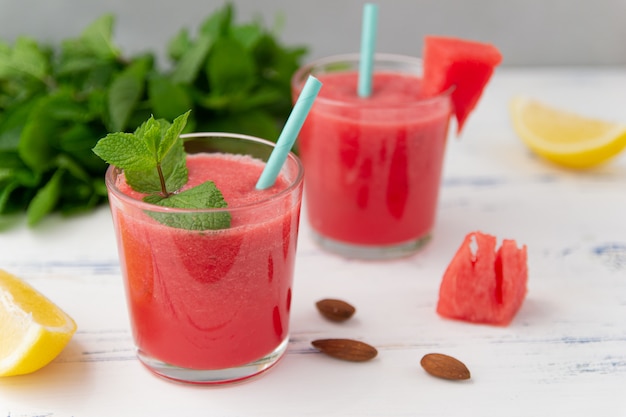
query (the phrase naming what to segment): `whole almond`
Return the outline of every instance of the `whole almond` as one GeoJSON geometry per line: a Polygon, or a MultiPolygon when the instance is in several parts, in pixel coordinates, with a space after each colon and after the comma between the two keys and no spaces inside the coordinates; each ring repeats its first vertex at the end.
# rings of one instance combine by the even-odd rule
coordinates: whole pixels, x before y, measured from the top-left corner
{"type": "Polygon", "coordinates": [[[421,365],[427,373],[440,378],[451,380],[466,380],[470,378],[470,372],[466,366],[462,362],[455,358],[444,354],[432,353],[424,356],[421,360],[421,365]]]}
{"type": "Polygon", "coordinates": [[[350,304],[344,301],[336,299],[324,299],[317,302],[316,305],[317,308],[324,317],[332,321],[338,322],[342,322],[348,320],[355,313],[356,309],[350,304]]]}
{"type": "Polygon", "coordinates": [[[366,343],[360,341],[349,339],[320,339],[312,342],[313,346],[320,351],[332,357],[343,360],[357,362],[362,362],[372,359],[377,356],[377,349],[366,343]]]}

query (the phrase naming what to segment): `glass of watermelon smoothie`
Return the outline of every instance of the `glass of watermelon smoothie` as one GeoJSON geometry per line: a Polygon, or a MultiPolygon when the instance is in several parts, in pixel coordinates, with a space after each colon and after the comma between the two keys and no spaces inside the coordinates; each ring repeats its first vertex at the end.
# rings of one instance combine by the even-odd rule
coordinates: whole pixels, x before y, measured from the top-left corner
{"type": "Polygon", "coordinates": [[[375,54],[373,72],[373,91],[370,97],[360,98],[357,93],[359,54],[349,54],[324,58],[304,66],[295,73],[292,82],[293,96],[297,97],[307,75],[313,75],[322,82],[323,86],[298,136],[298,150],[307,174],[305,189],[306,207],[314,238],[322,248],[346,257],[377,260],[407,256],[414,253],[428,241],[434,225],[449,122],[452,111],[450,92],[427,98],[421,92],[422,63],[420,59],[403,55],[375,54]]]}
{"type": "Polygon", "coordinates": [[[185,189],[211,179],[227,201],[228,208],[197,210],[166,208],[143,202],[140,195],[126,184],[123,171],[113,166],[107,171],[106,180],[126,292],[131,325],[138,358],[150,370],[169,379],[200,384],[217,384],[242,380],[263,372],[276,363],[285,352],[288,342],[290,307],[303,182],[303,168],[298,158],[290,153],[273,187],[255,191],[255,185],[275,144],[258,138],[235,134],[200,133],[184,135],[189,181],[185,189]],[[186,216],[230,216],[230,228],[216,230],[190,230],[177,226],[186,216]]]}

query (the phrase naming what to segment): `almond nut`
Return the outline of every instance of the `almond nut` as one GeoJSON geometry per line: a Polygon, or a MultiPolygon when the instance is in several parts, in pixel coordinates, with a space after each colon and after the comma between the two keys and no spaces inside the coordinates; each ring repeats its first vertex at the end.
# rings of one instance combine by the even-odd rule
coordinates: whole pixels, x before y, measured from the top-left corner
{"type": "Polygon", "coordinates": [[[344,301],[336,299],[324,299],[317,302],[316,306],[322,315],[326,318],[332,321],[338,322],[342,322],[349,319],[356,311],[355,307],[344,301]]]}
{"type": "Polygon", "coordinates": [[[470,372],[466,366],[462,362],[455,358],[447,355],[435,353],[425,355],[422,359],[420,363],[426,372],[436,377],[451,380],[465,380],[470,378],[470,372]]]}
{"type": "Polygon", "coordinates": [[[370,360],[377,356],[377,349],[366,343],[360,341],[349,339],[320,339],[312,342],[312,345],[321,352],[335,358],[348,361],[359,362],[370,360]]]}

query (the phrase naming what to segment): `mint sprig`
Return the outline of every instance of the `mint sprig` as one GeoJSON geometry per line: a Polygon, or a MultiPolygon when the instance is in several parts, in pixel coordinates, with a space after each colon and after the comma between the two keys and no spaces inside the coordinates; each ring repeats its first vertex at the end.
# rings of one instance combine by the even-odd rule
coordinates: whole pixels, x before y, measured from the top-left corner
{"type": "Polygon", "coordinates": [[[168,197],[170,192],[178,190],[187,182],[188,176],[183,145],[180,135],[184,129],[190,112],[188,111],[170,123],[163,119],[155,120],[152,116],[135,130],[133,134],[120,132],[108,134],[98,142],[94,148],[94,152],[106,162],[125,171],[126,181],[136,191],[147,194],[161,193],[162,197],[168,197]]]}
{"type": "MultiPolygon", "coordinates": [[[[97,142],[92,151],[106,162],[124,170],[126,182],[134,190],[147,195],[144,201],[158,206],[187,209],[199,209],[226,208],[227,206],[222,194],[211,180],[185,191],[176,192],[188,182],[188,173],[183,142],[180,136],[186,126],[190,111],[179,116],[171,123],[165,120],[151,117],[136,129],[133,134],[120,132],[108,134],[97,142]]],[[[173,227],[193,230],[222,229],[230,227],[230,214],[226,212],[210,213],[171,213],[149,212],[147,213],[161,223],[173,227]]]]}

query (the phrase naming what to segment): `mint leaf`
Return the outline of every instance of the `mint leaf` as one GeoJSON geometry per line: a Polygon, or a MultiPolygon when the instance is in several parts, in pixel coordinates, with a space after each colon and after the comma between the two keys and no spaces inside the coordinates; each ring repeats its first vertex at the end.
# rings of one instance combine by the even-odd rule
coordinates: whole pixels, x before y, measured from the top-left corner
{"type": "Polygon", "coordinates": [[[182,141],[180,137],[185,127],[190,111],[187,112],[176,118],[170,127],[168,127],[159,143],[157,155],[158,160],[160,163],[164,163],[165,158],[170,152],[178,150],[183,150],[182,145],[182,141]]]}
{"type": "Polygon", "coordinates": [[[154,160],[153,162],[157,165],[160,163],[161,158],[157,155],[160,142],[162,140],[164,133],[169,127],[170,123],[165,120],[160,119],[156,119],[152,116],[138,128],[137,128],[134,134],[137,138],[145,144],[146,148],[154,160]]]}
{"type": "MultiPolygon", "coordinates": [[[[156,195],[146,196],[143,201],[164,207],[188,209],[221,208],[226,208],[227,204],[224,199],[222,194],[212,181],[208,181],[197,186],[177,194],[173,194],[166,198],[156,195]]],[[[172,227],[190,230],[212,230],[225,229],[230,227],[231,219],[230,213],[226,212],[204,213],[190,212],[192,213],[171,213],[147,212],[151,217],[163,224],[172,227]]]]}
{"type": "Polygon", "coordinates": [[[107,59],[115,58],[119,55],[119,51],[112,41],[112,36],[115,19],[112,14],[105,14],[89,25],[82,33],[80,39],[83,41],[87,51],[97,57],[107,59]]]}
{"type": "Polygon", "coordinates": [[[263,31],[259,24],[255,23],[251,23],[232,28],[232,33],[235,39],[237,39],[247,50],[257,43],[259,39],[263,36],[263,31]]]}
{"type": "Polygon", "coordinates": [[[230,3],[226,3],[223,8],[217,10],[203,21],[200,27],[201,34],[205,34],[215,38],[228,34],[233,25],[234,15],[235,15],[233,5],[230,3]]]}
{"type": "MultiPolygon", "coordinates": [[[[182,27],[175,36],[168,41],[166,49],[167,56],[174,61],[180,60],[192,43],[190,38],[188,29],[182,27]]],[[[1,55],[1,48],[0,53],[1,55]]]]}
{"type": "Polygon", "coordinates": [[[147,75],[149,69],[150,63],[147,59],[141,59],[131,65],[120,73],[114,78],[108,91],[108,109],[111,119],[111,130],[116,131],[124,131],[126,128],[133,112],[141,98],[144,92],[147,75]]]}
{"type": "Polygon", "coordinates": [[[117,132],[118,133],[110,133],[98,141],[93,151],[106,162],[110,164],[125,170],[150,170],[154,165],[154,156],[149,150],[142,138],[134,134],[117,132]]]}
{"type": "Polygon", "coordinates": [[[35,172],[41,173],[50,167],[50,160],[54,158],[57,153],[48,136],[58,128],[58,122],[47,116],[46,111],[49,107],[47,103],[51,99],[48,97],[42,97],[35,106],[22,130],[18,147],[19,154],[25,164],[35,172]]]}
{"type": "Polygon", "coordinates": [[[212,43],[212,38],[207,35],[200,35],[196,41],[183,53],[172,75],[172,81],[175,83],[191,83],[197,76],[208,53],[212,43]]]}
{"type": "MultiPolygon", "coordinates": [[[[97,143],[92,151],[106,162],[124,170],[134,178],[136,174],[149,175],[137,189],[133,185],[133,181],[129,179],[129,184],[139,192],[148,193],[155,192],[154,188],[161,190],[162,189],[158,171],[162,170],[163,177],[173,176],[180,177],[181,163],[185,156],[182,142],[180,135],[184,129],[189,111],[174,120],[173,125],[164,120],[156,120],[152,117],[142,124],[133,134],[120,132],[108,134],[97,143]],[[149,189],[144,189],[148,184],[157,184],[149,189]]],[[[179,188],[186,182],[186,177],[184,182],[176,181],[174,185],[170,185],[170,189],[175,190],[179,188]]]]}
{"type": "Polygon", "coordinates": [[[26,37],[19,37],[16,41],[12,51],[4,48],[0,51],[0,79],[10,76],[18,76],[27,75],[39,80],[43,80],[47,74],[49,64],[46,54],[34,40],[26,37]]]}
{"type": "Polygon", "coordinates": [[[256,65],[252,56],[243,46],[239,41],[233,38],[221,38],[214,43],[207,64],[207,73],[210,84],[217,95],[243,91],[247,90],[253,86],[256,80],[256,65]]]}
{"type": "Polygon", "coordinates": [[[37,193],[28,205],[27,214],[27,218],[28,224],[32,225],[37,223],[47,214],[53,210],[58,200],[61,193],[61,181],[64,170],[62,169],[58,169],[51,178],[37,193]]]}
{"type": "Polygon", "coordinates": [[[148,82],[148,92],[149,100],[154,112],[155,117],[170,119],[193,107],[193,102],[192,95],[180,84],[175,83],[169,78],[165,76],[152,76],[148,82]]]}

